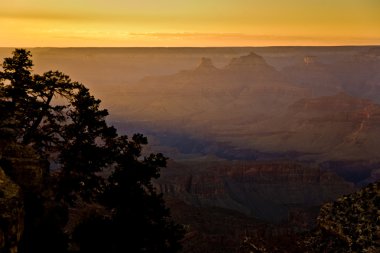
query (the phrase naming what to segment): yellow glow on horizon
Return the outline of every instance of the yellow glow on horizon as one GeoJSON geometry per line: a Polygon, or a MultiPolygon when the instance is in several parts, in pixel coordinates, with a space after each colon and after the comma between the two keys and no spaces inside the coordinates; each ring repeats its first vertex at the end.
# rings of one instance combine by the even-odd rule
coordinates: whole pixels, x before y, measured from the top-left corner
{"type": "Polygon", "coordinates": [[[195,0],[191,1],[173,0],[143,0],[139,2],[130,0],[68,0],[64,1],[26,0],[15,0],[0,4],[0,47],[32,47],[55,46],[60,47],[83,46],[262,46],[285,45],[349,45],[380,44],[380,1],[376,0],[329,0],[274,0],[270,1],[258,0],[195,0]]]}

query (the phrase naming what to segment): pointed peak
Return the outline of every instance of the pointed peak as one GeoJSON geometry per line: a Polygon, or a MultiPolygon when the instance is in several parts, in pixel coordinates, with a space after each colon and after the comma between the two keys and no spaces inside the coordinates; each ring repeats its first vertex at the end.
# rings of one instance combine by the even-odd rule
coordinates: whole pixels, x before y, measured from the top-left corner
{"type": "Polygon", "coordinates": [[[263,65],[267,65],[266,61],[264,60],[262,56],[255,54],[257,53],[251,52],[247,55],[245,55],[238,58],[233,58],[230,63],[227,67],[229,68],[240,67],[247,67],[263,65]]]}
{"type": "Polygon", "coordinates": [[[204,67],[214,67],[214,66],[211,59],[210,58],[202,57],[201,60],[199,67],[203,66],[204,67]]]}
{"type": "Polygon", "coordinates": [[[244,56],[241,57],[255,58],[259,58],[261,59],[263,58],[259,55],[253,52],[250,52],[248,55],[244,56]]]}
{"type": "Polygon", "coordinates": [[[247,55],[245,55],[238,58],[239,59],[242,61],[249,62],[265,62],[262,56],[259,55],[253,52],[251,52],[247,55]]]}
{"type": "Polygon", "coordinates": [[[200,63],[196,69],[196,71],[213,71],[217,69],[214,65],[211,59],[209,58],[202,57],[200,63]]]}

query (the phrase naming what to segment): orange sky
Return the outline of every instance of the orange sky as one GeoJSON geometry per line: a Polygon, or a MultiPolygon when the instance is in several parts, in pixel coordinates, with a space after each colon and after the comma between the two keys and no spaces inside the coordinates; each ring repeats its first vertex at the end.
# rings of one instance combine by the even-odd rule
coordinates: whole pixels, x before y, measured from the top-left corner
{"type": "Polygon", "coordinates": [[[50,47],[115,46],[230,46],[312,45],[349,45],[380,44],[380,0],[374,0],[217,0],[107,0],[14,0],[0,2],[0,47],[50,47]]]}

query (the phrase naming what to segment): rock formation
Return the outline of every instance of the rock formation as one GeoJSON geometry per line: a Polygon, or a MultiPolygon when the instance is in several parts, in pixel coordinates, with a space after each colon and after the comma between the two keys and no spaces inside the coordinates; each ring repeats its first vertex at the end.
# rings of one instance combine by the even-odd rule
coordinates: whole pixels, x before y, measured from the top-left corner
{"type": "Polygon", "coordinates": [[[209,73],[216,72],[218,70],[214,65],[211,59],[209,58],[202,57],[199,65],[195,70],[196,73],[209,73]]]}
{"type": "Polygon", "coordinates": [[[274,68],[267,64],[263,57],[253,52],[252,52],[247,55],[242,56],[237,58],[233,58],[230,62],[226,67],[226,69],[232,70],[236,70],[240,71],[245,70],[251,71],[256,69],[255,68],[269,68],[274,70],[274,68]]]}
{"type": "Polygon", "coordinates": [[[34,151],[29,147],[14,143],[0,140],[0,161],[1,165],[0,172],[0,252],[13,253],[18,253],[18,246],[24,230],[24,217],[25,213],[24,204],[24,195],[40,191],[43,185],[44,167],[42,161],[34,151]]]}
{"type": "Polygon", "coordinates": [[[380,201],[380,181],[369,185],[357,192],[340,198],[337,201],[326,204],[322,207],[318,219],[318,227],[316,231],[309,236],[305,240],[307,252],[379,252],[380,246],[380,223],[379,219],[380,201]]]}
{"type": "Polygon", "coordinates": [[[173,218],[185,226],[186,232],[185,238],[182,241],[183,248],[180,253],[202,253],[206,252],[213,253],[229,253],[233,252],[240,253],[248,253],[253,251],[245,251],[244,242],[248,240],[252,244],[261,248],[265,248],[269,252],[277,253],[282,252],[287,252],[294,247],[295,236],[291,226],[283,225],[274,225],[248,217],[238,212],[215,207],[199,207],[187,204],[177,199],[167,198],[165,203],[170,207],[173,218]]]}
{"type": "Polygon", "coordinates": [[[358,53],[333,64],[329,65],[329,72],[332,74],[340,81],[342,89],[349,94],[356,97],[367,98],[371,99],[377,103],[380,103],[380,88],[378,87],[380,82],[380,76],[378,75],[380,68],[380,59],[364,52],[365,53],[358,53]]]}
{"type": "Polygon", "coordinates": [[[135,128],[150,130],[167,144],[172,139],[176,142],[168,144],[177,148],[182,143],[186,146],[187,142],[178,142],[178,138],[170,138],[170,134],[184,135],[191,139],[199,140],[206,150],[223,150],[212,154],[228,153],[232,155],[223,158],[251,159],[254,153],[268,154],[273,157],[320,161],[343,160],[373,160],[378,161],[380,157],[377,148],[376,136],[380,135],[379,123],[380,107],[372,101],[355,97],[343,91],[330,70],[328,65],[315,60],[307,65],[301,60],[298,65],[285,68],[281,73],[268,64],[262,56],[252,53],[233,59],[225,68],[216,68],[208,58],[203,58],[199,66],[191,70],[182,71],[172,75],[160,76],[153,76],[143,80],[125,95],[122,115],[136,121],[135,128]],[[247,154],[241,151],[248,150],[247,154]],[[238,152],[240,157],[235,156],[238,152]]]}
{"type": "Polygon", "coordinates": [[[11,180],[4,172],[0,166],[0,252],[14,253],[18,253],[18,244],[21,238],[24,228],[24,207],[22,193],[20,187],[11,180]]]}
{"type": "Polygon", "coordinates": [[[313,96],[315,97],[320,96],[333,95],[339,92],[343,91],[342,84],[343,84],[332,72],[331,74],[330,66],[322,63],[318,61],[317,57],[313,56],[305,56],[302,62],[300,61],[293,65],[285,67],[282,72],[285,78],[290,82],[298,86],[310,89],[313,96]]]}
{"type": "MultiPolygon", "coordinates": [[[[325,202],[351,192],[355,189],[352,184],[346,182],[331,172],[324,172],[317,168],[285,161],[283,162],[243,162],[239,163],[219,162],[211,163],[207,166],[195,163],[188,169],[177,164],[170,173],[163,173],[162,177],[157,183],[157,188],[163,193],[180,199],[191,205],[200,206],[214,206],[235,210],[250,216],[264,220],[277,222],[287,220],[297,211],[320,205],[325,202]]],[[[311,221],[305,220],[306,224],[311,221]]]]}
{"type": "Polygon", "coordinates": [[[314,56],[305,56],[304,59],[304,63],[307,65],[314,64],[316,61],[316,57],[314,56]]]}
{"type": "Polygon", "coordinates": [[[44,162],[39,157],[32,148],[18,144],[13,144],[9,145],[6,145],[1,152],[2,158],[2,162],[4,165],[4,169],[9,177],[24,190],[31,192],[39,191],[43,185],[43,179],[47,172],[48,168],[48,164],[44,162]]]}

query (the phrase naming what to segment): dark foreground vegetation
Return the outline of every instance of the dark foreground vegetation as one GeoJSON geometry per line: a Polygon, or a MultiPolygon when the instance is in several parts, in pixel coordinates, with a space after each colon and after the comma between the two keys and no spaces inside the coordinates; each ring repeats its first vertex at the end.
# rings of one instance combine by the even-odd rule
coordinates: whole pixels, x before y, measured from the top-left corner
{"type": "Polygon", "coordinates": [[[23,49],[16,49],[11,58],[5,58],[0,73],[0,193],[1,200],[0,213],[0,252],[48,252],[52,253],[69,252],[177,252],[180,248],[179,242],[183,235],[182,227],[173,222],[161,195],[156,192],[150,180],[160,177],[160,168],[165,167],[167,158],[160,153],[142,157],[143,146],[147,144],[147,138],[140,134],[135,134],[130,138],[118,135],[116,129],[106,123],[107,110],[100,109],[100,100],[93,97],[85,86],[72,80],[66,75],[57,71],[50,71],[41,75],[32,73],[33,65],[30,52],[23,49]]]}

